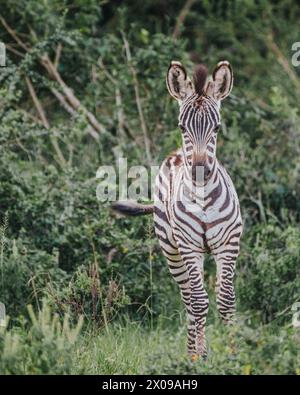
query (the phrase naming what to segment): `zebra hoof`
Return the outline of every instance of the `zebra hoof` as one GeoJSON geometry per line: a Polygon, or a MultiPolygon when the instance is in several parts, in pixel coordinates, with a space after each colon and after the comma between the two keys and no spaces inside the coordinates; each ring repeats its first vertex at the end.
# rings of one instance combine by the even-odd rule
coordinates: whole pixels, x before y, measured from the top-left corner
{"type": "Polygon", "coordinates": [[[198,361],[199,359],[199,355],[195,354],[194,353],[191,357],[191,361],[194,362],[198,361]]]}
{"type": "Polygon", "coordinates": [[[206,361],[207,359],[207,354],[203,355],[193,354],[191,357],[191,361],[194,362],[196,362],[201,359],[202,361],[206,361]]]}

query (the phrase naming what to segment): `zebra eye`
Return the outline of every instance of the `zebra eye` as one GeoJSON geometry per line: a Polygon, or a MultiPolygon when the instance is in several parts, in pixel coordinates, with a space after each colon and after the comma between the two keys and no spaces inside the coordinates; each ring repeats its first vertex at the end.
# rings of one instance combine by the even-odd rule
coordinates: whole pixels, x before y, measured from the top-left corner
{"type": "Polygon", "coordinates": [[[217,133],[221,130],[221,125],[217,125],[215,128],[214,132],[217,133]]]}
{"type": "Polygon", "coordinates": [[[180,128],[183,133],[185,130],[185,129],[183,125],[179,125],[180,128]]]}

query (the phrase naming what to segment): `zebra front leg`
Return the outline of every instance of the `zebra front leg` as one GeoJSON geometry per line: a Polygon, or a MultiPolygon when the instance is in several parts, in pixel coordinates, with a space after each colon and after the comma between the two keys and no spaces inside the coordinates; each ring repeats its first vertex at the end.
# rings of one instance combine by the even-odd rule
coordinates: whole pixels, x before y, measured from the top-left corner
{"type": "Polygon", "coordinates": [[[188,320],[188,334],[187,345],[188,353],[191,357],[192,361],[194,359],[196,354],[195,333],[195,322],[190,302],[191,290],[188,272],[186,266],[179,253],[177,243],[174,238],[173,234],[173,230],[169,222],[169,220],[165,212],[165,208],[161,201],[156,201],[154,218],[155,224],[155,231],[164,255],[167,259],[169,270],[180,289],[181,294],[181,298],[186,308],[188,320]]]}
{"type": "Polygon", "coordinates": [[[233,254],[229,254],[227,249],[222,253],[218,253],[215,257],[217,268],[216,294],[217,306],[221,318],[225,324],[230,326],[229,341],[231,352],[236,353],[235,340],[235,325],[234,327],[235,319],[235,293],[234,286],[233,282],[235,273],[235,264],[237,255],[233,254]]]}
{"type": "Polygon", "coordinates": [[[187,314],[188,320],[188,332],[187,347],[188,353],[193,361],[196,359],[196,347],[195,338],[196,340],[195,331],[195,321],[192,310],[191,305],[191,291],[189,277],[187,269],[179,254],[177,255],[173,255],[171,260],[169,253],[167,259],[170,272],[177,283],[180,289],[181,294],[181,298],[185,306],[187,314]]]}
{"type": "Polygon", "coordinates": [[[217,306],[218,310],[223,321],[227,324],[231,324],[234,322],[235,312],[235,294],[233,281],[235,272],[235,266],[236,256],[227,256],[225,252],[223,253],[218,253],[215,257],[217,268],[216,294],[217,306]]]}
{"type": "Polygon", "coordinates": [[[208,295],[205,290],[204,285],[203,268],[203,264],[204,260],[203,255],[198,256],[195,252],[191,251],[188,254],[186,251],[181,255],[187,268],[188,273],[191,292],[190,301],[192,313],[194,317],[195,323],[195,332],[196,354],[205,358],[207,355],[205,331],[206,320],[208,309],[209,304],[208,295]]]}

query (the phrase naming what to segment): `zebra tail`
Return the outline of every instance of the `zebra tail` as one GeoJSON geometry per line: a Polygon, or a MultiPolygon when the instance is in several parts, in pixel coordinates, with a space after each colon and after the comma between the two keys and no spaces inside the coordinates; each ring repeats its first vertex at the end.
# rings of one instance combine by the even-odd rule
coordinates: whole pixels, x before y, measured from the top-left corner
{"type": "Polygon", "coordinates": [[[146,205],[148,204],[142,204],[132,201],[118,201],[114,203],[111,206],[114,211],[127,216],[137,216],[150,214],[154,212],[154,205],[152,204],[146,205]]]}

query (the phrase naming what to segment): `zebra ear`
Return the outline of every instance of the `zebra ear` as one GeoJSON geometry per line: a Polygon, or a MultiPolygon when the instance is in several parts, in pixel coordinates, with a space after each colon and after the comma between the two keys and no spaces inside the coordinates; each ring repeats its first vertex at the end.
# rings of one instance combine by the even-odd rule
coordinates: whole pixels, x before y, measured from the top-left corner
{"type": "Polygon", "coordinates": [[[177,100],[182,101],[193,93],[194,89],[191,81],[187,74],[185,69],[180,62],[172,61],[170,65],[167,73],[166,82],[168,90],[171,96],[177,100]]]}
{"type": "Polygon", "coordinates": [[[233,74],[232,69],[229,62],[225,61],[222,61],[218,63],[213,72],[212,79],[209,83],[207,87],[206,94],[213,97],[215,100],[220,101],[225,99],[230,93],[232,89],[233,83],[233,74]]]}

